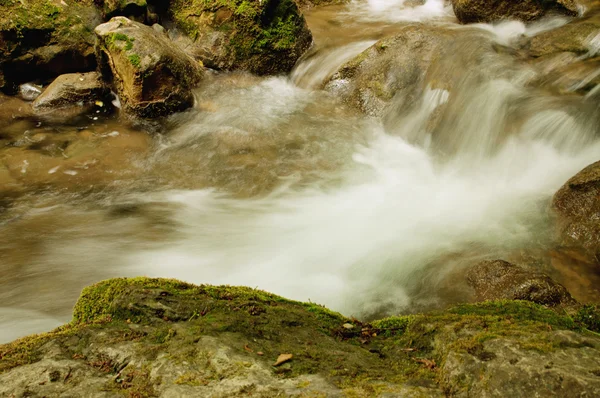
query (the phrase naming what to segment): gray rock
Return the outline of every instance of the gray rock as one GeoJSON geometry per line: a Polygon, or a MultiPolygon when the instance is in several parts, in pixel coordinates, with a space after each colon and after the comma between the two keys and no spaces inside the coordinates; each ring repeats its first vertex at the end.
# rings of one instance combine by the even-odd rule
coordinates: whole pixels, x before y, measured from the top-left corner
{"type": "Polygon", "coordinates": [[[192,90],[201,80],[203,73],[199,64],[170,42],[167,37],[150,27],[130,20],[124,17],[115,17],[110,21],[97,27],[95,31],[98,37],[98,53],[102,61],[101,66],[105,75],[111,75],[115,87],[125,111],[143,117],[164,116],[174,112],[183,110],[193,105],[194,100],[192,90]]]}
{"type": "Polygon", "coordinates": [[[548,335],[549,345],[553,344],[562,348],[551,352],[543,345],[536,346],[528,342],[526,335],[520,340],[505,338],[492,339],[483,343],[478,351],[473,354],[455,351],[449,353],[442,370],[445,386],[451,397],[556,397],[567,398],[600,396],[600,358],[597,343],[572,332],[558,331],[548,335]]]}

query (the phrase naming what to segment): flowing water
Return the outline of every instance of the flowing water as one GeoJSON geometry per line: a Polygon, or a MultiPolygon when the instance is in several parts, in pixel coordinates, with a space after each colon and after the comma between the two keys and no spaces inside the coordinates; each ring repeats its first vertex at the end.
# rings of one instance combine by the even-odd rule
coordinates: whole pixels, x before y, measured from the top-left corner
{"type": "MultiPolygon", "coordinates": [[[[487,79],[469,78],[469,56],[461,53],[440,60],[439,68],[457,76],[451,88],[437,87],[432,78],[409,105],[393,107],[382,117],[364,116],[320,87],[343,64],[380,39],[415,21],[442,29],[466,29],[454,24],[452,12],[442,0],[430,0],[414,7],[402,0],[376,0],[320,9],[306,15],[317,44],[288,77],[259,78],[241,73],[214,74],[196,91],[197,107],[174,117],[150,137],[111,118],[95,117],[73,126],[32,125],[22,121],[10,126],[31,146],[40,135],[52,134],[51,144],[39,148],[49,160],[103,153],[105,158],[67,163],[38,163],[25,148],[4,148],[27,183],[36,186],[50,174],[55,188],[6,195],[0,228],[0,342],[68,322],[72,307],[82,286],[114,276],[174,277],[194,283],[237,284],[261,288],[294,299],[317,302],[349,315],[364,317],[438,307],[471,298],[459,271],[483,258],[525,258],[531,253],[546,252],[552,246],[546,209],[554,192],[572,175],[600,157],[598,97],[559,95],[529,85],[536,72],[513,56],[494,56],[485,64],[487,79]]],[[[506,46],[523,35],[533,35],[567,22],[559,18],[528,26],[518,22],[474,27],[489,39],[506,46]]]]}

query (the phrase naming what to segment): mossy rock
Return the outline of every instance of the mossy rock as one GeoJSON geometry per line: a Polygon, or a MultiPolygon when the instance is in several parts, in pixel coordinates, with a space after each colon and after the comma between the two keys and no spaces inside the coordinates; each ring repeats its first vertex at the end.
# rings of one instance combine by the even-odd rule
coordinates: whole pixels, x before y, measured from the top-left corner
{"type": "Polygon", "coordinates": [[[262,75],[285,73],[290,71],[301,55],[308,49],[312,42],[312,36],[294,0],[175,0],[170,3],[168,14],[179,28],[183,30],[194,42],[190,47],[190,51],[208,67],[223,70],[239,69],[262,75]]]}
{"type": "Polygon", "coordinates": [[[50,333],[28,337],[0,347],[0,393],[56,395],[66,392],[84,395],[107,392],[136,396],[350,396],[354,397],[403,396],[431,397],[481,395],[513,392],[513,396],[534,395],[555,387],[555,396],[565,393],[596,395],[600,387],[600,380],[592,372],[600,367],[600,338],[587,330],[580,319],[590,319],[591,309],[572,317],[530,302],[500,301],[462,305],[449,310],[427,314],[393,317],[367,323],[348,318],[315,304],[294,301],[262,291],[245,287],[194,285],[175,280],[139,278],[102,281],[85,289],[75,307],[73,322],[50,333]],[[282,354],[292,354],[291,359],[275,367],[276,360],[282,354]],[[544,378],[547,383],[530,383],[537,376],[544,378]],[[509,378],[512,384],[501,385],[509,378]],[[503,371],[497,378],[494,372],[503,371]]]}
{"type": "Polygon", "coordinates": [[[164,116],[190,107],[194,103],[192,90],[199,83],[203,75],[203,70],[200,65],[171,42],[165,35],[150,27],[123,17],[115,17],[108,22],[97,26],[95,30],[98,38],[97,50],[103,75],[112,82],[121,99],[125,111],[136,116],[147,118],[164,116]]]}
{"type": "Polygon", "coordinates": [[[102,21],[100,14],[91,0],[78,1],[67,4],[51,0],[1,0],[0,5],[0,74],[5,77],[0,79],[0,87],[11,93],[19,83],[41,79],[48,79],[66,73],[93,71],[96,66],[93,28],[102,21]]]}

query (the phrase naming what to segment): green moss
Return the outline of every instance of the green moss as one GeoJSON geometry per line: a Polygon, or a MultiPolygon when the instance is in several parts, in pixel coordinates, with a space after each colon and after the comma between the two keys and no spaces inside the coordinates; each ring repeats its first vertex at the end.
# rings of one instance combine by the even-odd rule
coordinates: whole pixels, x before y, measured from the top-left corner
{"type": "Polygon", "coordinates": [[[574,321],[578,324],[587,329],[593,332],[600,332],[600,308],[596,305],[585,305],[577,311],[574,317],[574,321]]]}
{"type": "Polygon", "coordinates": [[[279,63],[285,61],[286,52],[294,51],[302,35],[305,23],[293,0],[264,1],[264,2],[244,0],[175,0],[169,10],[176,24],[191,37],[195,39],[199,37],[204,25],[210,25],[209,29],[217,29],[228,34],[229,39],[225,49],[227,53],[231,55],[235,66],[245,69],[260,69],[259,64],[270,63],[269,59],[279,54],[279,63]],[[228,9],[232,14],[227,20],[216,23],[217,13],[228,9]]]}
{"type": "MultiPolygon", "coordinates": [[[[544,352],[560,349],[560,342],[554,341],[552,331],[558,329],[578,330],[581,326],[568,316],[529,302],[519,301],[500,301],[460,305],[448,310],[416,315],[391,317],[363,324],[313,303],[301,303],[259,290],[245,287],[196,285],[170,279],[134,278],[119,278],[101,282],[84,289],[75,307],[72,323],[53,333],[22,340],[7,346],[0,346],[0,371],[40,359],[40,347],[52,339],[58,340],[57,346],[67,347],[67,338],[76,334],[80,342],[69,352],[78,355],[93,346],[111,346],[123,341],[133,341],[149,362],[161,354],[169,354],[169,360],[178,363],[190,363],[194,372],[183,374],[174,382],[185,385],[206,385],[215,380],[244,373],[251,361],[262,361],[272,365],[280,353],[293,353],[293,358],[286,367],[272,369],[282,377],[293,377],[305,374],[319,373],[327,377],[349,396],[374,396],[385,392],[394,393],[396,387],[409,380],[418,385],[431,385],[440,381],[439,369],[444,363],[449,352],[464,352],[484,360],[493,359],[494,353],[486,352],[487,342],[501,337],[516,342],[523,349],[544,352]],[[208,345],[198,344],[204,336],[218,338],[219,342],[243,359],[225,374],[211,366],[208,345]],[[347,330],[343,323],[352,323],[355,327],[347,330]],[[93,332],[102,327],[102,333],[93,332]]],[[[149,391],[143,368],[135,368],[126,391],[149,391]]],[[[462,388],[469,389],[467,380],[462,388]]],[[[127,376],[130,369],[121,372],[127,376]]]]}
{"type": "Polygon", "coordinates": [[[133,42],[136,40],[122,33],[112,33],[106,37],[106,46],[113,50],[121,50],[128,51],[133,48],[133,42]]]}
{"type": "Polygon", "coordinates": [[[128,56],[128,59],[133,66],[137,68],[141,65],[141,59],[139,55],[137,54],[132,54],[128,56]]]}

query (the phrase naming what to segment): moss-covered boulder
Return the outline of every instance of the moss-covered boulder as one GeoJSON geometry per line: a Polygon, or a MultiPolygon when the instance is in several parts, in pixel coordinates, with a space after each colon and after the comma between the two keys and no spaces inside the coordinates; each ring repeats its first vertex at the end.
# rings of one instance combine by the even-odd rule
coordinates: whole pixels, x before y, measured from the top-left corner
{"type": "Polygon", "coordinates": [[[9,92],[15,92],[19,83],[40,79],[48,79],[65,73],[93,71],[96,67],[93,29],[101,20],[101,16],[91,0],[86,0],[67,3],[55,0],[0,0],[0,87],[9,92]]]}
{"type": "Polygon", "coordinates": [[[75,308],[72,322],[50,333],[28,337],[0,347],[0,394],[59,396],[66,393],[77,396],[205,396],[218,397],[325,396],[329,397],[558,396],[597,396],[600,392],[600,336],[587,332],[598,320],[596,309],[589,307],[573,318],[533,303],[520,301],[499,301],[459,306],[443,312],[387,318],[366,324],[345,317],[314,304],[296,302],[258,290],[242,287],[195,285],[173,280],[136,278],[105,281],[85,289],[75,308]]]}
{"type": "Polygon", "coordinates": [[[524,21],[530,21],[538,19],[550,13],[574,16],[578,14],[577,3],[573,0],[552,0],[548,1],[532,0],[515,1],[507,0],[452,0],[452,5],[457,19],[462,23],[490,22],[507,19],[516,19],[524,21]]]}
{"type": "Polygon", "coordinates": [[[558,218],[558,230],[562,244],[583,249],[590,260],[600,264],[600,161],[585,168],[565,183],[554,195],[552,203],[552,208],[558,218]]]}
{"type": "Polygon", "coordinates": [[[262,75],[285,73],[290,71],[301,55],[308,49],[312,42],[312,36],[301,13],[293,0],[175,0],[170,3],[167,13],[177,26],[190,37],[193,43],[182,43],[188,51],[210,68],[226,70],[239,69],[262,75]]]}
{"type": "Polygon", "coordinates": [[[125,111],[144,118],[162,116],[191,107],[194,101],[192,91],[202,78],[202,69],[200,65],[171,42],[166,35],[152,28],[123,17],[115,17],[110,21],[96,27],[95,31],[98,37],[98,52],[103,73],[113,84],[121,100],[125,111]]]}

